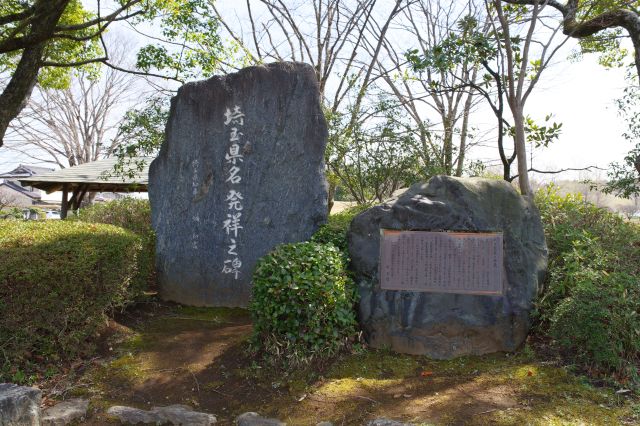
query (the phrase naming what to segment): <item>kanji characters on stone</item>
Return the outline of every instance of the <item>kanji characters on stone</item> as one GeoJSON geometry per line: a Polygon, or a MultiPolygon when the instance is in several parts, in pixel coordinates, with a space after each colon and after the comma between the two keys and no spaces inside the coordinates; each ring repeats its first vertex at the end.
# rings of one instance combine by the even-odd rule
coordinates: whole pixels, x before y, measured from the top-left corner
{"type": "Polygon", "coordinates": [[[225,182],[231,186],[225,199],[228,211],[226,220],[223,221],[223,228],[229,238],[229,242],[227,248],[226,258],[223,263],[222,272],[226,274],[233,274],[236,281],[240,273],[242,262],[238,254],[238,245],[236,241],[239,233],[243,228],[241,220],[243,207],[242,203],[243,199],[241,192],[233,188],[233,186],[240,184],[242,180],[240,164],[244,158],[241,152],[240,144],[243,134],[240,130],[244,123],[245,116],[240,107],[236,105],[232,109],[227,107],[224,114],[225,120],[224,122],[225,126],[233,125],[230,129],[229,140],[231,144],[225,156],[225,162],[230,165],[225,182]]]}

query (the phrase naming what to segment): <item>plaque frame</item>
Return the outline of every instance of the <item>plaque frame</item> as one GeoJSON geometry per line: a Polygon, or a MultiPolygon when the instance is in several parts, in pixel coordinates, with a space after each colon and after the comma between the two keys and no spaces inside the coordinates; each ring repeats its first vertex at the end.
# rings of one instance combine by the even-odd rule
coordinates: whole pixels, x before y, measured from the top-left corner
{"type": "Polygon", "coordinates": [[[506,285],[506,273],[504,265],[504,240],[502,232],[491,231],[485,232],[457,231],[397,230],[380,228],[380,249],[378,267],[380,289],[388,291],[401,291],[498,296],[503,296],[506,285]]]}

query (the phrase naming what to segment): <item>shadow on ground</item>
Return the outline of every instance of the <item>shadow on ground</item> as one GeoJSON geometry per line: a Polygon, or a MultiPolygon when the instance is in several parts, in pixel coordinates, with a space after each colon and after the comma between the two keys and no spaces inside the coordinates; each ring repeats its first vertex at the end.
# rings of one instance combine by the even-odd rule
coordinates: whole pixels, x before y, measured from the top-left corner
{"type": "Polygon", "coordinates": [[[251,332],[250,316],[243,310],[192,308],[162,306],[121,320],[120,330],[103,349],[105,357],[95,360],[75,382],[69,395],[83,396],[91,398],[92,415],[87,424],[110,424],[104,413],[112,405],[127,405],[143,408],[173,404],[185,404],[216,415],[220,424],[231,424],[236,416],[247,411],[256,411],[263,415],[276,417],[292,425],[313,425],[322,420],[332,421],[336,425],[359,425],[372,418],[384,417],[422,424],[451,425],[583,425],[638,424],[640,408],[637,400],[621,397],[609,389],[594,388],[552,363],[539,361],[530,352],[461,358],[448,361],[435,361],[419,356],[400,355],[380,350],[364,350],[343,356],[326,366],[285,374],[264,369],[247,353],[247,341],[251,332]]]}

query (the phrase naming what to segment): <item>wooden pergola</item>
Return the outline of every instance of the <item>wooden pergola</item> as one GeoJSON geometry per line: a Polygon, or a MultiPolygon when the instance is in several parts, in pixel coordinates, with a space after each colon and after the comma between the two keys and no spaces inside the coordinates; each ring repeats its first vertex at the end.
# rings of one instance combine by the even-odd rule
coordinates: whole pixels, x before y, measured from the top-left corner
{"type": "Polygon", "coordinates": [[[115,173],[115,166],[118,160],[114,158],[96,161],[37,175],[19,180],[24,185],[31,186],[43,190],[48,193],[62,190],[61,219],[66,218],[69,210],[77,210],[86,194],[90,192],[148,192],[148,168],[153,158],[143,157],[136,157],[125,161],[125,168],[129,176],[124,177],[115,173]]]}

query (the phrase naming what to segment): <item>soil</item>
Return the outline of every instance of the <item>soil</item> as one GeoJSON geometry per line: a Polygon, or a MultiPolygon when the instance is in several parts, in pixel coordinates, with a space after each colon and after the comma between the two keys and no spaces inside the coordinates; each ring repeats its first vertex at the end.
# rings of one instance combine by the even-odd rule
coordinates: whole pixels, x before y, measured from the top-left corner
{"type": "Polygon", "coordinates": [[[52,389],[44,390],[59,399],[79,396],[91,399],[90,416],[85,424],[96,425],[115,424],[104,414],[111,405],[124,405],[146,408],[175,404],[186,404],[197,410],[215,414],[219,424],[230,425],[239,414],[253,410],[264,416],[278,418],[290,425],[314,425],[323,419],[339,425],[360,425],[371,419],[382,417],[421,424],[471,425],[638,424],[640,413],[637,397],[623,397],[606,388],[594,388],[550,360],[541,361],[528,349],[517,354],[502,354],[437,361],[418,356],[400,355],[385,351],[360,348],[327,363],[288,373],[279,372],[267,367],[250,353],[248,341],[252,330],[250,315],[244,310],[191,308],[159,304],[152,304],[116,319],[102,337],[100,356],[69,374],[52,389]]]}

